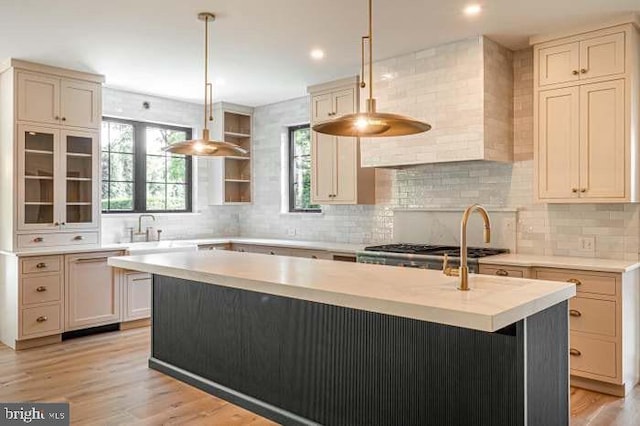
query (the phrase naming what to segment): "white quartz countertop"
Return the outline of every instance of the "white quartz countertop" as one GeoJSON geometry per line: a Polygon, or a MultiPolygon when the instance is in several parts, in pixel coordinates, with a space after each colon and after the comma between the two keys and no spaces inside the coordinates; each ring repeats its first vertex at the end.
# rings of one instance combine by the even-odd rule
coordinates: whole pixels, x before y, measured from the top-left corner
{"type": "Polygon", "coordinates": [[[575,269],[593,271],[622,273],[631,271],[640,267],[640,263],[636,261],[575,257],[547,256],[542,256],[518,254],[502,254],[479,259],[479,264],[496,265],[505,265],[527,267],[543,267],[556,268],[575,269]]]}
{"type": "Polygon", "coordinates": [[[470,275],[470,291],[464,292],[457,290],[458,278],[446,276],[437,271],[290,257],[221,251],[202,251],[187,253],[156,254],[109,258],[109,264],[116,267],[206,283],[346,307],[484,331],[493,332],[572,297],[576,294],[575,285],[566,283],[477,275],[470,275]]]}
{"type": "MultiPolygon", "coordinates": [[[[177,240],[171,240],[183,243],[192,243],[196,245],[222,244],[229,243],[258,245],[315,250],[321,250],[334,253],[353,254],[364,249],[365,245],[360,245],[330,242],[312,241],[280,239],[248,238],[244,237],[214,237],[208,238],[177,240]]],[[[131,245],[130,243],[115,243],[96,246],[50,247],[27,249],[12,253],[18,256],[35,256],[98,252],[118,250],[126,251],[131,245]]]]}

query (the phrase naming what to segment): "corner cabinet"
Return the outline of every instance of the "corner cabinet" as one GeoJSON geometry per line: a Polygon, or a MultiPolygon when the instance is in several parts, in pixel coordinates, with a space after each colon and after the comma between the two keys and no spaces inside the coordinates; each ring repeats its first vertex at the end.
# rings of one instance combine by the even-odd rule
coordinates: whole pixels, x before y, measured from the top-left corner
{"type": "Polygon", "coordinates": [[[217,140],[221,140],[235,144],[248,151],[248,155],[242,156],[214,157],[209,160],[209,205],[229,205],[250,204],[252,200],[252,137],[253,108],[224,102],[214,104],[214,118],[212,127],[212,137],[217,140]]]}
{"type": "Polygon", "coordinates": [[[0,189],[0,202],[8,213],[0,222],[0,249],[10,252],[22,249],[68,245],[96,246],[100,239],[100,141],[102,76],[10,59],[0,67],[0,158],[13,158],[2,171],[0,189]]]}
{"type": "Polygon", "coordinates": [[[640,98],[640,47],[638,31],[632,23],[546,42],[534,46],[534,82],[534,144],[536,201],[551,203],[640,202],[638,145],[640,141],[640,129],[637,124],[640,98]]]}
{"type": "MultiPolygon", "coordinates": [[[[375,204],[375,170],[360,167],[360,142],[358,138],[344,137],[339,137],[312,132],[311,151],[311,201],[315,204],[375,204]]],[[[336,118],[342,115],[353,113],[359,111],[358,78],[351,78],[309,88],[311,107],[311,125],[336,118]]]]}

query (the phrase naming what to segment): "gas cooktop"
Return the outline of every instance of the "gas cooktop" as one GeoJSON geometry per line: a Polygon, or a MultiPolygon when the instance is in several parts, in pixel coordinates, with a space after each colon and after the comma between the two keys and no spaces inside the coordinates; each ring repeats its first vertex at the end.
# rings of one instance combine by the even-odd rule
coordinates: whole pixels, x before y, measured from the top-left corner
{"type": "MultiPolygon", "coordinates": [[[[456,246],[434,245],[408,244],[387,244],[389,245],[372,246],[366,247],[365,251],[414,255],[444,256],[445,254],[451,257],[460,257],[460,247],[456,246]]],[[[467,252],[469,258],[479,258],[508,252],[507,249],[472,247],[468,247],[467,252]]]]}

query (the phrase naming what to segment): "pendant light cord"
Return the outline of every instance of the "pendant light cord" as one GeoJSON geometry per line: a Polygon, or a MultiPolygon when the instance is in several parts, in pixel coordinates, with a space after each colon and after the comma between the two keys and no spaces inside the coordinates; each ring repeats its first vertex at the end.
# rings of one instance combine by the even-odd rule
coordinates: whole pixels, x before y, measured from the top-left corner
{"type": "Polygon", "coordinates": [[[369,33],[368,37],[369,45],[369,99],[373,99],[373,35],[372,12],[372,0],[368,0],[369,8],[369,33]]]}
{"type": "Polygon", "coordinates": [[[213,121],[213,84],[209,82],[208,63],[209,65],[209,16],[205,16],[205,68],[205,89],[204,98],[205,102],[204,107],[204,129],[208,129],[208,121],[213,121]]]}

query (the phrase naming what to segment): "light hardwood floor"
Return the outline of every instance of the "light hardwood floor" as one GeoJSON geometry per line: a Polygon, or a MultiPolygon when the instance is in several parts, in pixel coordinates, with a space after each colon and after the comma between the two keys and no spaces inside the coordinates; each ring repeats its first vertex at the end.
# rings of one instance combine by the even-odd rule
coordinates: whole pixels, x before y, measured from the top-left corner
{"type": "MultiPolygon", "coordinates": [[[[61,344],[15,352],[0,344],[0,402],[23,401],[70,402],[72,424],[87,425],[273,425],[275,424],[254,414],[147,368],[147,360],[150,341],[149,328],[120,331],[65,341],[61,344]]],[[[636,387],[630,396],[624,399],[573,388],[571,392],[571,425],[640,425],[640,388],[636,387]]]]}

